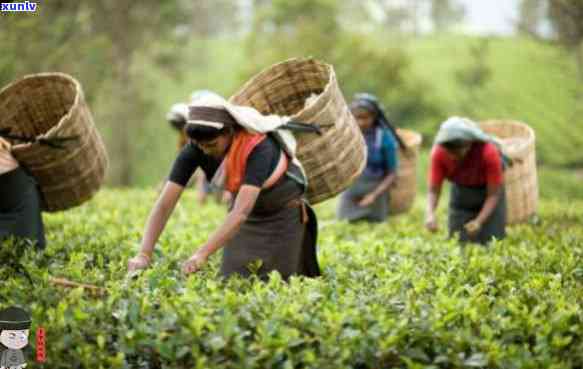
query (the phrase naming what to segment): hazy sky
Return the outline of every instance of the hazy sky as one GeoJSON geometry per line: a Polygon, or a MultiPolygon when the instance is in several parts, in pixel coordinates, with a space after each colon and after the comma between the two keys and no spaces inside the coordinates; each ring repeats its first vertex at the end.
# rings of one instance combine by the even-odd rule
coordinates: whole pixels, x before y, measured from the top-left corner
{"type": "Polygon", "coordinates": [[[466,25],[463,27],[469,32],[499,34],[507,34],[513,32],[513,22],[517,17],[519,0],[457,0],[465,6],[466,10],[466,25]]]}

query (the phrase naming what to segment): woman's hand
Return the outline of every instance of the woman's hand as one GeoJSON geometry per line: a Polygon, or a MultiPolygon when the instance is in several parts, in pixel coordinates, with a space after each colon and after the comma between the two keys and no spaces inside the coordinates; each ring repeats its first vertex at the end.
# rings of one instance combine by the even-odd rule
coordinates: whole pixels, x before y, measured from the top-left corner
{"type": "Polygon", "coordinates": [[[197,272],[206,264],[208,257],[204,254],[200,252],[197,252],[189,258],[182,266],[182,272],[186,275],[197,272]]]}
{"type": "Polygon", "coordinates": [[[497,206],[503,192],[503,187],[500,185],[487,185],[487,196],[482,208],[477,216],[471,221],[465,224],[464,227],[468,234],[471,238],[475,237],[480,231],[484,223],[487,222],[490,217],[494,212],[497,206]]]}
{"type": "Polygon", "coordinates": [[[366,195],[366,196],[359,201],[358,205],[361,207],[366,207],[371,205],[376,201],[377,197],[377,195],[373,192],[366,195]]]}
{"type": "Polygon", "coordinates": [[[231,193],[227,191],[223,191],[221,199],[221,203],[224,204],[228,205],[231,203],[232,199],[232,195],[231,193]]]}
{"type": "Polygon", "coordinates": [[[145,269],[149,267],[151,263],[151,258],[147,255],[143,253],[139,253],[139,254],[128,261],[128,272],[132,272],[138,270],[145,269]]]}
{"type": "Polygon", "coordinates": [[[480,221],[477,219],[475,219],[465,224],[464,227],[469,236],[473,238],[474,237],[478,234],[481,229],[482,225],[480,221]]]}
{"type": "Polygon", "coordinates": [[[378,198],[380,196],[386,192],[393,184],[396,177],[396,173],[392,170],[375,189],[361,199],[358,203],[359,207],[364,207],[371,206],[378,198]]]}
{"type": "Polygon", "coordinates": [[[434,233],[438,231],[438,223],[436,218],[435,215],[428,215],[426,218],[425,225],[426,229],[431,232],[434,233]]]}
{"type": "Polygon", "coordinates": [[[437,218],[435,214],[438,205],[441,192],[441,185],[430,185],[429,192],[427,200],[427,204],[425,225],[426,229],[431,232],[434,233],[438,231],[438,225],[437,218]]]}

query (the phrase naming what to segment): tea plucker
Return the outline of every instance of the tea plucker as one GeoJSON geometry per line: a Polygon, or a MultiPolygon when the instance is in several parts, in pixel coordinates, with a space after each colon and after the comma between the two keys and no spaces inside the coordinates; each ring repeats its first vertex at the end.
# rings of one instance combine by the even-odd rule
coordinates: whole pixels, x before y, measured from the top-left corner
{"type": "Polygon", "coordinates": [[[18,239],[26,239],[34,242],[38,249],[44,249],[46,243],[43,223],[41,211],[41,196],[36,182],[34,178],[25,168],[21,166],[11,153],[12,144],[0,136],[0,240],[14,237],[18,239]]]}
{"type": "Polygon", "coordinates": [[[231,208],[221,226],[213,233],[205,244],[198,248],[182,267],[184,273],[189,274],[202,268],[209,256],[223,248],[221,275],[226,276],[237,275],[250,276],[250,263],[260,261],[259,276],[264,278],[272,271],[278,271],[284,279],[293,275],[318,276],[320,272],[316,257],[317,222],[314,212],[302,199],[305,189],[305,177],[295,158],[290,157],[277,140],[269,134],[252,133],[240,125],[246,120],[245,109],[225,103],[216,101],[212,104],[189,105],[189,117],[185,131],[190,140],[176,159],[165,187],[149,217],[141,244],[141,252],[129,261],[128,267],[129,271],[148,267],[151,263],[152,251],[192,173],[199,167],[218,185],[222,184],[234,197],[231,208]]]}
{"type": "Polygon", "coordinates": [[[504,165],[505,157],[497,140],[483,132],[476,123],[466,118],[453,117],[443,122],[436,136],[434,146],[432,150],[429,174],[429,192],[427,204],[426,227],[431,231],[437,231],[437,220],[435,212],[439,201],[443,182],[447,178],[451,183],[448,221],[450,237],[458,233],[461,242],[474,242],[485,244],[494,239],[503,239],[506,234],[506,200],[504,184],[504,165]]]}
{"type": "Polygon", "coordinates": [[[337,213],[339,218],[351,221],[357,221],[361,220],[373,222],[382,222],[389,216],[389,190],[395,179],[398,165],[398,148],[405,146],[396,133],[395,129],[388,120],[377,98],[373,94],[361,93],[356,95],[350,107],[353,114],[363,134],[367,147],[367,163],[363,172],[351,187],[344,192],[341,196],[337,213]]]}

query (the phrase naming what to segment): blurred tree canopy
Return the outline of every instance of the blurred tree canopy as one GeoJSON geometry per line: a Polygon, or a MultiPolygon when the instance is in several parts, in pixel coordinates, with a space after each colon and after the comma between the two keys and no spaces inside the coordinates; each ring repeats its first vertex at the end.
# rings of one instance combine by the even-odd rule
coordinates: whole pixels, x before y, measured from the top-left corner
{"type": "Polygon", "coordinates": [[[552,22],[557,32],[559,42],[573,54],[576,61],[579,83],[577,92],[576,90],[578,104],[574,111],[574,120],[579,123],[583,122],[583,1],[577,0],[550,0],[549,14],[552,22]]]}
{"type": "Polygon", "coordinates": [[[519,6],[519,18],[517,24],[519,31],[530,35],[539,33],[542,24],[546,17],[546,12],[547,0],[521,0],[519,6]]]}
{"type": "Polygon", "coordinates": [[[480,94],[483,90],[486,84],[491,78],[492,72],[488,58],[490,39],[486,38],[480,40],[475,44],[471,45],[469,51],[470,57],[466,64],[460,66],[455,75],[455,79],[465,93],[464,98],[459,100],[459,111],[468,116],[473,116],[476,114],[475,109],[481,102],[481,98],[480,94]]]}
{"type": "Polygon", "coordinates": [[[437,31],[442,31],[447,30],[457,23],[463,19],[465,13],[465,9],[461,4],[454,2],[450,0],[433,0],[431,3],[431,16],[434,26],[437,31]]]}
{"type": "Polygon", "coordinates": [[[583,1],[577,0],[521,0],[520,7],[520,16],[518,23],[519,30],[523,31],[539,40],[552,41],[558,43],[574,53],[582,77],[583,79],[583,1]],[[541,23],[547,20],[551,23],[552,31],[550,35],[541,34],[540,29],[541,23]]]}
{"type": "MultiPolygon", "coordinates": [[[[0,84],[5,85],[26,74],[57,70],[72,75],[81,82],[96,123],[105,140],[111,160],[108,183],[115,186],[154,185],[166,175],[176,154],[175,135],[165,120],[165,115],[172,103],[187,100],[195,89],[210,89],[229,97],[248,79],[271,64],[293,57],[314,57],[334,65],[340,85],[348,101],[355,92],[366,91],[376,94],[384,104],[390,117],[397,126],[419,129],[427,134],[454,109],[464,111],[463,106],[483,88],[475,84],[466,90],[463,83],[495,72],[490,65],[494,58],[485,57],[486,51],[476,48],[469,59],[466,46],[461,53],[448,45],[439,60],[413,60],[413,53],[431,51],[432,45],[416,50],[429,30],[445,34],[463,20],[464,10],[457,0],[342,0],[170,0],[166,1],[90,0],[79,2],[53,0],[40,3],[36,13],[2,13],[0,24],[3,51],[0,55],[0,84]],[[463,98],[442,99],[444,91],[463,98]],[[457,67],[451,71],[440,69],[446,62],[457,67]]],[[[564,6],[577,7],[578,0],[524,0],[558,4],[547,12],[562,43],[571,50],[578,50],[572,36],[579,35],[582,22],[573,16],[572,7],[565,15],[564,6]]]]}
{"type": "Polygon", "coordinates": [[[583,2],[579,0],[550,0],[549,15],[552,23],[555,27],[559,42],[567,48],[572,51],[576,59],[581,83],[583,86],[583,2]]]}
{"type": "Polygon", "coordinates": [[[77,2],[56,0],[40,5],[37,13],[23,15],[15,13],[2,15],[4,21],[0,23],[1,34],[6,36],[3,46],[11,52],[0,59],[0,82],[6,84],[16,76],[45,71],[62,71],[80,79],[89,104],[93,107],[100,99],[108,108],[95,111],[96,120],[104,119],[110,123],[100,130],[105,134],[109,150],[115,156],[110,173],[111,184],[128,185],[132,183],[135,152],[132,143],[132,131],[139,127],[139,116],[149,112],[149,95],[139,89],[138,77],[131,71],[137,52],[151,51],[155,54],[155,49],[148,49],[149,41],[157,37],[166,37],[176,28],[176,22],[166,22],[167,18],[180,19],[181,13],[177,3],[165,2],[162,6],[159,1],[149,0],[140,2],[140,6],[135,6],[135,2],[127,0],[112,0],[77,2]]]}
{"type": "MultiPolygon", "coordinates": [[[[577,70],[578,86],[574,91],[576,104],[573,110],[572,119],[579,122],[583,121],[583,1],[577,0],[521,0],[521,19],[519,23],[519,28],[524,32],[540,41],[556,43],[562,47],[573,56],[577,70]],[[550,35],[541,35],[540,31],[540,26],[545,20],[549,22],[552,29],[550,35]]],[[[570,165],[581,165],[579,161],[570,165]]]]}
{"type": "Polygon", "coordinates": [[[294,57],[311,56],[334,65],[341,86],[348,101],[355,92],[367,91],[376,94],[385,103],[389,117],[398,125],[413,126],[425,117],[434,115],[440,110],[429,101],[429,86],[409,74],[410,59],[403,48],[398,44],[398,39],[384,38],[379,40],[367,34],[346,30],[343,26],[341,14],[343,9],[338,1],[330,0],[300,0],[292,2],[281,0],[275,0],[258,6],[252,30],[246,40],[245,53],[249,61],[243,70],[245,75],[249,76],[268,65],[276,62],[294,57]]]}
{"type": "MultiPolygon", "coordinates": [[[[183,0],[164,1],[94,0],[79,2],[55,0],[39,5],[38,12],[30,14],[3,14],[0,26],[5,53],[0,56],[0,83],[4,85],[25,74],[47,71],[61,71],[79,78],[112,158],[109,176],[109,184],[126,186],[151,181],[140,178],[152,176],[147,164],[167,169],[173,154],[167,147],[174,147],[172,133],[164,122],[164,110],[173,102],[186,100],[191,91],[174,91],[171,86],[191,84],[192,89],[207,88],[229,95],[249,77],[273,63],[292,57],[313,56],[335,65],[341,85],[348,99],[357,91],[369,91],[378,95],[386,104],[391,117],[399,124],[413,125],[421,118],[432,114],[436,109],[427,99],[429,88],[422,80],[408,76],[409,58],[399,43],[402,39],[385,39],[350,30],[350,23],[370,24],[372,28],[380,29],[384,24],[374,20],[369,9],[362,12],[357,20],[352,19],[352,11],[361,7],[360,1],[306,0],[187,1],[183,0]],[[169,143],[160,143],[161,137],[169,143]]],[[[399,18],[402,12],[410,14],[411,7],[391,7],[381,1],[372,1],[388,17],[399,18]]],[[[156,168],[157,177],[164,172],[156,168]]]]}

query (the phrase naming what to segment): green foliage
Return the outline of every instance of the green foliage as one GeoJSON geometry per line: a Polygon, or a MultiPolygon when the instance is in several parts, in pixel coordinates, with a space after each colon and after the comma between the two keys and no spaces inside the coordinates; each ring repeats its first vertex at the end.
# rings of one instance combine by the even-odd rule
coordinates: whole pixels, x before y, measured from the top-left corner
{"type": "MultiPolygon", "coordinates": [[[[582,151],[573,149],[583,144],[583,136],[580,131],[581,114],[576,111],[578,83],[576,75],[576,68],[571,57],[559,48],[549,45],[543,45],[527,39],[503,38],[489,40],[487,66],[492,72],[491,76],[475,94],[472,118],[477,120],[492,119],[513,119],[522,121],[528,124],[535,130],[536,136],[537,160],[543,164],[556,167],[580,167],[583,162],[582,151]]],[[[424,134],[426,143],[430,143],[439,125],[447,116],[464,114],[459,102],[467,100],[467,92],[454,83],[456,71],[462,66],[471,64],[468,51],[478,40],[473,37],[437,36],[409,43],[407,50],[411,56],[413,74],[430,83],[436,93],[432,95],[432,100],[445,114],[436,116],[418,123],[418,127],[424,134]]]]}
{"type": "Polygon", "coordinates": [[[467,65],[461,65],[459,69],[455,72],[455,78],[460,87],[461,91],[465,92],[462,99],[459,100],[458,107],[459,111],[463,112],[465,116],[474,116],[476,106],[480,105],[480,94],[488,81],[491,78],[492,72],[487,59],[490,39],[479,39],[476,44],[470,46],[470,57],[467,61],[467,65]]]}
{"type": "Polygon", "coordinates": [[[287,26],[293,29],[301,29],[303,24],[314,23],[319,27],[323,26],[320,33],[325,33],[337,31],[339,25],[335,17],[339,10],[339,5],[337,1],[331,0],[300,0],[292,2],[281,0],[275,0],[269,3],[264,4],[257,9],[258,15],[255,26],[267,25],[264,23],[270,23],[278,28],[287,26]]]}
{"type": "Polygon", "coordinates": [[[430,11],[433,24],[435,30],[440,31],[446,30],[455,25],[464,18],[465,8],[458,3],[448,0],[433,0],[431,3],[431,11],[430,11]]]}
{"type": "MultiPolygon", "coordinates": [[[[180,275],[179,266],[219,223],[225,211],[217,206],[201,207],[195,205],[194,194],[189,192],[181,202],[159,244],[154,267],[132,280],[125,279],[125,263],[136,251],[136,244],[155,195],[153,191],[105,190],[90,203],[68,212],[46,216],[49,248],[41,255],[29,251],[19,258],[34,280],[33,289],[22,275],[13,274],[2,280],[0,307],[14,304],[31,309],[34,329],[42,324],[47,332],[47,365],[54,369],[69,368],[388,368],[574,368],[583,366],[583,268],[582,202],[542,201],[538,223],[511,228],[508,239],[488,247],[465,247],[445,239],[445,234],[431,235],[422,231],[422,198],[418,199],[413,212],[378,226],[347,224],[333,220],[333,202],[317,207],[320,218],[319,254],[324,276],[315,280],[296,278],[285,284],[275,273],[269,283],[234,278],[223,282],[216,278],[219,256],[212,257],[210,266],[187,280],[180,275]],[[108,296],[99,299],[83,293],[80,289],[65,290],[48,283],[51,275],[108,287],[108,296]]],[[[5,265],[6,249],[15,245],[4,243],[1,264],[5,265]]]]}
{"type": "Polygon", "coordinates": [[[545,167],[538,167],[539,191],[542,198],[550,198],[566,200],[573,199],[583,199],[583,171],[575,169],[560,169],[545,167]]]}
{"type": "Polygon", "coordinates": [[[484,85],[491,76],[492,73],[488,66],[487,56],[489,40],[487,39],[482,39],[478,44],[474,45],[470,48],[470,56],[471,54],[470,64],[461,69],[456,72],[456,80],[465,88],[470,90],[475,87],[480,87],[484,85]]]}

